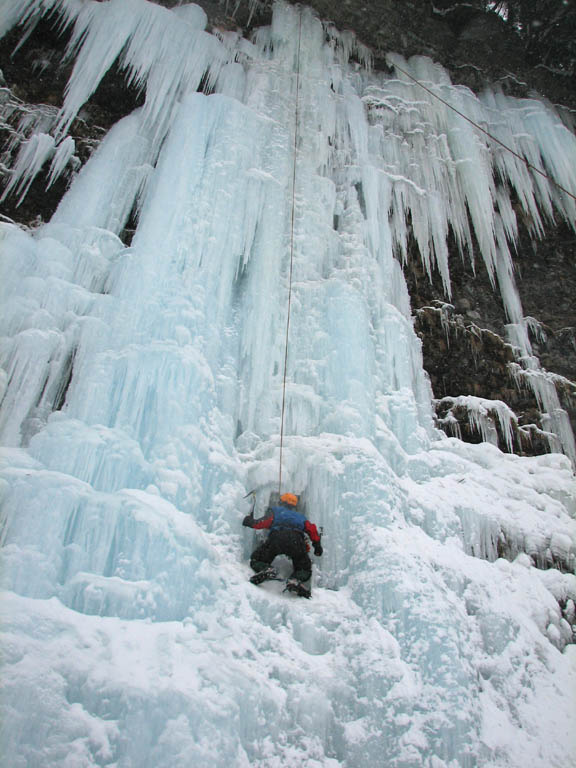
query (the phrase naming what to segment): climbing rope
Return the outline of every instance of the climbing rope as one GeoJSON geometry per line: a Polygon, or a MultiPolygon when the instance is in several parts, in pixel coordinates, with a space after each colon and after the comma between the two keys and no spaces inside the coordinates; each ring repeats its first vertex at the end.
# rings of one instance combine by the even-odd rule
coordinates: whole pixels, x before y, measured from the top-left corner
{"type": "MultiPolygon", "coordinates": [[[[297,166],[299,110],[301,33],[302,29],[302,12],[299,8],[299,21],[297,55],[296,72],[296,89],[294,119],[294,136],[292,182],[291,218],[290,229],[290,251],[287,312],[285,339],[284,364],[282,394],[279,469],[278,494],[282,493],[282,468],[283,454],[287,372],[291,310],[294,251],[295,201],[297,166]]],[[[529,169],[540,175],[570,197],[576,200],[576,195],[571,192],[547,174],[536,167],[514,150],[440,96],[395,62],[395,68],[432,96],[475,127],[497,144],[520,160],[529,169]]]]}
{"type": "Polygon", "coordinates": [[[536,167],[514,150],[452,105],[404,69],[395,63],[394,67],[405,75],[418,85],[428,93],[448,107],[483,133],[496,143],[512,154],[518,159],[525,164],[527,168],[532,170],[546,179],[567,195],[576,200],[576,195],[571,192],[564,187],[547,174],[536,167]]]}
{"type": "Polygon", "coordinates": [[[290,250],[287,317],[286,324],[283,381],[280,442],[279,471],[278,492],[281,496],[282,488],[282,469],[286,392],[287,370],[289,343],[289,335],[291,311],[294,246],[295,208],[295,199],[297,164],[299,107],[300,73],[300,61],[302,18],[302,12],[299,8],[299,23],[296,70],[296,87],[294,129],[293,163],[292,178],[291,220],[290,229],[290,250]]]}

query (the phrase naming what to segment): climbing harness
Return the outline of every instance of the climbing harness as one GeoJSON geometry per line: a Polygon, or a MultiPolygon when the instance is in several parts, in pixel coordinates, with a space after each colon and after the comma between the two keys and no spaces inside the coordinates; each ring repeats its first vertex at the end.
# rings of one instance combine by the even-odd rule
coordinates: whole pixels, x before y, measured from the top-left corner
{"type": "Polygon", "coordinates": [[[567,195],[576,200],[576,195],[568,190],[550,176],[539,169],[532,164],[513,149],[492,134],[440,96],[396,63],[394,63],[394,67],[431,95],[479,130],[487,136],[493,141],[509,152],[526,165],[527,168],[537,173],[546,179],[567,195]]]}
{"type": "Polygon", "coordinates": [[[282,399],[281,418],[280,446],[278,492],[281,496],[282,486],[282,467],[284,432],[285,409],[286,399],[286,388],[290,322],[291,310],[292,288],[294,248],[295,208],[295,199],[297,164],[299,108],[300,74],[300,59],[302,24],[302,12],[299,8],[299,22],[297,56],[296,75],[296,90],[295,105],[293,163],[292,183],[291,222],[288,297],[285,343],[282,399]]]}

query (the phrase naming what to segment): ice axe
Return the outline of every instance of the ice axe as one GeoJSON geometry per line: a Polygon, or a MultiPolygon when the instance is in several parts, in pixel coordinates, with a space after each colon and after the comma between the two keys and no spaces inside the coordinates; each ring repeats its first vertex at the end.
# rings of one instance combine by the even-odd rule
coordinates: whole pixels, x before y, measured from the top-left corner
{"type": "Polygon", "coordinates": [[[253,490],[249,492],[242,498],[247,498],[252,495],[252,503],[251,510],[249,516],[253,519],[254,519],[254,515],[256,500],[256,492],[257,491],[253,490]]]}

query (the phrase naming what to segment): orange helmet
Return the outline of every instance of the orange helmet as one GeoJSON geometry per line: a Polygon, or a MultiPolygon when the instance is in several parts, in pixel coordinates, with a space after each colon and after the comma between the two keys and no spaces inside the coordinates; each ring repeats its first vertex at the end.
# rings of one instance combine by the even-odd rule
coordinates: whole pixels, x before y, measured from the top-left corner
{"type": "Polygon", "coordinates": [[[289,506],[296,507],[298,503],[298,499],[297,495],[290,493],[281,494],[280,501],[289,506]]]}

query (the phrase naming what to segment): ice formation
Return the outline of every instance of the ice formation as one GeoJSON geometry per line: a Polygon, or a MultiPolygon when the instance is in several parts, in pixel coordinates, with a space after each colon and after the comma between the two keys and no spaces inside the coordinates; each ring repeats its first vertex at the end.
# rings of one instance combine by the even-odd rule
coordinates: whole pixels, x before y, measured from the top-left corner
{"type": "MultiPolygon", "coordinates": [[[[451,228],[465,252],[474,241],[502,293],[528,362],[532,359],[509,256],[516,232],[511,189],[537,231],[553,213],[575,222],[574,201],[513,157],[488,144],[486,137],[400,73],[372,73],[366,49],[317,20],[309,9],[275,2],[272,23],[248,41],[231,32],[206,33],[203,10],[188,4],[171,11],[143,0],[13,0],[0,7],[0,32],[56,8],[73,30],[70,54],[76,61],[64,104],[52,129],[23,148],[9,185],[23,191],[44,157],[60,173],[73,152],[65,130],[115,59],[146,93],[145,105],[115,125],[73,182],[51,221],[31,234],[2,223],[3,449],[3,751],[7,766],[106,766],[154,768],[187,766],[455,768],[572,766],[576,670],[572,631],[575,595],[576,491],[569,459],[559,453],[526,460],[441,435],[433,428],[429,390],[399,260],[407,250],[408,215],[427,269],[438,267],[449,290],[446,236],[451,228]],[[310,603],[247,584],[252,535],[240,528],[247,489],[256,488],[258,511],[276,489],[291,235],[294,250],[283,477],[324,531],[325,556],[316,563],[310,603]],[[134,210],[139,222],[130,248],[119,237],[134,210]]],[[[547,104],[454,87],[443,69],[424,57],[407,61],[389,57],[567,187],[576,191],[576,139],[547,104]]]]}
{"type": "Polygon", "coordinates": [[[517,425],[517,417],[513,412],[504,402],[467,395],[469,396],[447,397],[443,398],[440,402],[448,407],[448,423],[453,425],[454,434],[460,437],[459,421],[453,417],[453,408],[464,408],[469,416],[470,423],[474,430],[480,433],[483,441],[498,446],[498,438],[497,425],[499,426],[507,449],[511,452],[513,448],[513,425],[517,425]]]}

